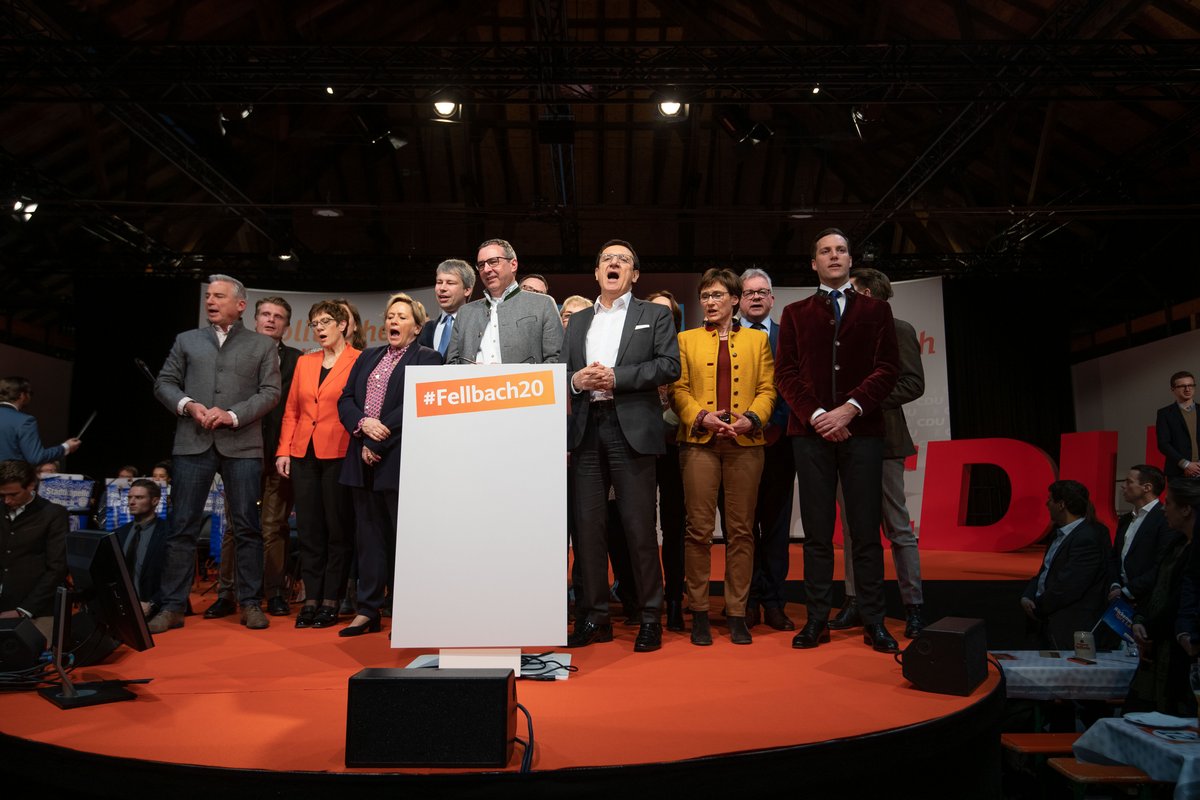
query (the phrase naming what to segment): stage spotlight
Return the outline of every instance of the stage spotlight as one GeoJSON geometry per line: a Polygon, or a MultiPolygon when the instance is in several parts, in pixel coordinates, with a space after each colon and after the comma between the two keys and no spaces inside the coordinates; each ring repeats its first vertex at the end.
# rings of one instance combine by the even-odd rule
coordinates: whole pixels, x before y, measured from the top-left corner
{"type": "Polygon", "coordinates": [[[254,109],[252,105],[247,105],[241,109],[239,113],[241,118],[241,119],[245,120],[252,114],[254,109]]]}
{"type": "Polygon", "coordinates": [[[38,208],[38,203],[25,196],[21,196],[12,201],[10,206],[12,214],[12,218],[17,221],[29,221],[38,208]]]}
{"type": "Polygon", "coordinates": [[[676,101],[665,101],[658,104],[658,109],[660,114],[665,117],[674,117],[678,115],[682,109],[682,104],[676,101]]]}
{"type": "Polygon", "coordinates": [[[689,115],[689,104],[683,103],[678,92],[674,90],[657,91],[652,95],[651,100],[655,105],[658,115],[664,119],[674,121],[684,119],[689,115]]]}
{"type": "Polygon", "coordinates": [[[860,124],[865,120],[865,116],[862,111],[856,107],[852,107],[850,114],[851,122],[860,141],[864,140],[860,124]]]}
{"type": "Polygon", "coordinates": [[[334,95],[334,90],[332,86],[325,86],[325,91],[327,95],[334,95]]]}
{"type": "Polygon", "coordinates": [[[819,84],[815,84],[812,88],[811,92],[814,96],[820,93],[821,89],[819,84]]]}
{"type": "Polygon", "coordinates": [[[758,144],[773,136],[773,131],[764,123],[754,123],[744,108],[737,106],[723,106],[718,109],[717,115],[718,123],[725,132],[739,145],[745,144],[754,145],[758,144]]]}
{"type": "Polygon", "coordinates": [[[298,261],[298,257],[293,248],[282,248],[274,252],[271,257],[275,260],[285,264],[290,263],[294,263],[298,261]]]}
{"type": "Polygon", "coordinates": [[[433,98],[433,107],[434,113],[433,120],[441,122],[456,122],[460,121],[462,113],[462,106],[456,97],[446,93],[440,93],[433,98]]]}

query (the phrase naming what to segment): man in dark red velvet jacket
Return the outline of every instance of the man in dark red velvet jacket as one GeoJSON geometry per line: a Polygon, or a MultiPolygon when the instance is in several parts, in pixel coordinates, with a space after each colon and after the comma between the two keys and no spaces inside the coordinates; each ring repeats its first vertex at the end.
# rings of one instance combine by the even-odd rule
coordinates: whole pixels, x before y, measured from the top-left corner
{"type": "Polygon", "coordinates": [[[883,625],[883,556],[880,538],[882,465],[884,424],[881,403],[888,397],[899,375],[899,357],[892,312],[886,302],[854,293],[848,273],[852,264],[847,237],[839,230],[830,228],[818,234],[813,243],[811,264],[821,283],[818,294],[787,306],[782,314],[775,379],[780,393],[791,408],[787,434],[792,437],[798,480],[801,515],[805,533],[804,566],[808,622],[793,640],[793,647],[807,649],[829,640],[828,618],[832,603],[833,553],[832,543],[839,479],[845,496],[847,513],[842,530],[851,538],[857,595],[864,624],[864,641],[880,652],[895,652],[899,646],[883,625]]]}

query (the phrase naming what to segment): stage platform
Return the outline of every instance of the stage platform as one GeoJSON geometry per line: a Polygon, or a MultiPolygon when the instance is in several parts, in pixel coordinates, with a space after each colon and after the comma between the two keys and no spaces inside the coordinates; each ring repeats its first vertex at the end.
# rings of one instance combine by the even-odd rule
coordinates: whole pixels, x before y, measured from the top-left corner
{"type": "MultiPolygon", "coordinates": [[[[925,794],[952,779],[971,796],[993,796],[999,774],[998,735],[1004,688],[993,667],[983,685],[967,698],[919,692],[903,678],[898,662],[863,645],[860,631],[834,633],[833,642],[808,652],[791,649],[792,634],[758,626],[752,646],[733,646],[718,614],[714,644],[704,649],[690,645],[687,634],[665,632],[663,650],[645,655],[631,652],[636,628],[617,625],[617,641],[572,651],[579,671],[563,682],[518,681],[517,698],[533,714],[536,742],[532,774],[519,774],[520,744],[507,771],[347,769],[343,763],[348,677],[364,667],[402,667],[421,651],[389,649],[385,632],[352,639],[337,638],[337,629],[295,630],[291,618],[274,618],[268,631],[246,631],[233,617],[214,621],[189,616],[185,628],[157,636],[155,649],[139,654],[122,648],[107,664],[79,669],[76,679],[153,677],[135,701],[63,712],[32,693],[0,695],[0,767],[5,773],[88,797],[137,797],[164,790],[174,797],[318,797],[340,789],[479,797],[510,790],[536,796],[608,794],[624,786],[739,790],[793,785],[811,795],[850,788],[879,790],[891,797],[925,794]]],[[[800,624],[804,608],[792,604],[787,611],[800,624]]],[[[518,717],[518,735],[524,738],[524,720],[518,717]]],[[[890,626],[899,639],[902,625],[890,626]]]]}

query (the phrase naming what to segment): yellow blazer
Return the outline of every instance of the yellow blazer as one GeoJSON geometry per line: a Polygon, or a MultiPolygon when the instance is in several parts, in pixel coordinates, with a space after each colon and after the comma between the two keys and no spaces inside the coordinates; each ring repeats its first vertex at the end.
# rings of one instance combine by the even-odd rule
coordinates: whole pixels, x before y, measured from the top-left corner
{"type": "MultiPolygon", "coordinates": [[[[681,367],[681,376],[672,387],[672,405],[680,420],[676,441],[690,443],[706,443],[716,435],[706,429],[700,436],[693,435],[692,427],[700,411],[716,412],[717,372],[717,358],[720,342],[718,332],[699,327],[678,333],[681,367]]],[[[728,338],[731,370],[731,411],[744,415],[747,411],[755,413],[764,425],[768,422],[775,405],[777,395],[774,385],[774,362],[766,332],[735,325],[728,338]]],[[[765,441],[760,431],[737,437],[736,441],[742,446],[763,446],[765,441]]]]}

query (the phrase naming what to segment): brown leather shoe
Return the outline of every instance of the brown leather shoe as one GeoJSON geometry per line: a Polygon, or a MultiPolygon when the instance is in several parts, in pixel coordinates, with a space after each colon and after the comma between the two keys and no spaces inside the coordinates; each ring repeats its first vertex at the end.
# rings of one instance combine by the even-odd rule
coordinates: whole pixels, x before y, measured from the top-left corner
{"type": "Polygon", "coordinates": [[[241,624],[250,629],[255,630],[264,629],[269,627],[269,621],[266,616],[258,605],[248,604],[241,607],[241,624]]]}
{"type": "Polygon", "coordinates": [[[153,634],[160,634],[165,632],[170,629],[181,628],[184,626],[184,613],[180,612],[161,610],[148,622],[148,629],[153,634]]]}

